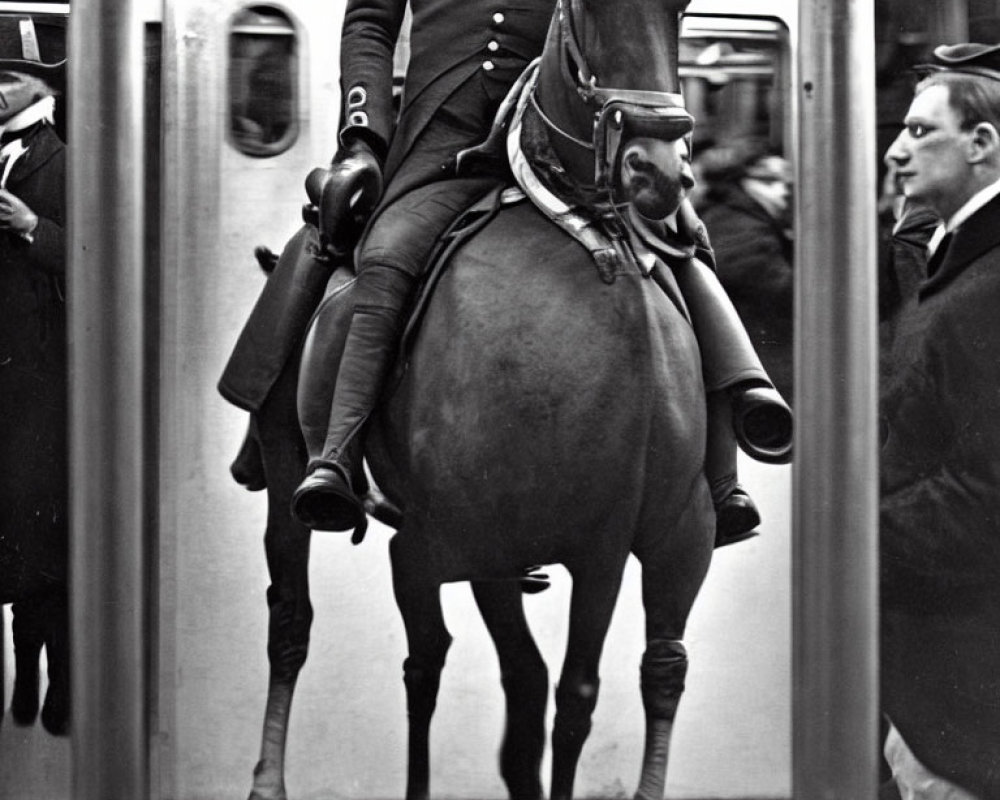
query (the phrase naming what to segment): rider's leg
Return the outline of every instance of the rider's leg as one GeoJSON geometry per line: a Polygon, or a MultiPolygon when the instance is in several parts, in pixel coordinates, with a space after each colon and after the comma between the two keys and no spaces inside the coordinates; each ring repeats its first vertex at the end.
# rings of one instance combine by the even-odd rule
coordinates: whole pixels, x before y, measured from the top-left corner
{"type": "Polygon", "coordinates": [[[760,516],[755,504],[737,480],[736,451],[737,447],[731,419],[732,412],[730,401],[725,392],[712,392],[707,395],[707,432],[705,474],[708,479],[712,498],[716,513],[716,547],[736,543],[757,535],[756,528],[760,521],[760,516]]]}
{"type": "Polygon", "coordinates": [[[714,272],[700,260],[692,259],[674,268],[674,274],[689,309],[701,352],[707,392],[723,391],[728,395],[732,408],[732,422],[737,442],[752,458],[770,463],[788,463],[791,459],[792,418],[790,409],[769,378],[733,305],[714,272]]]}
{"type": "Polygon", "coordinates": [[[360,459],[359,433],[374,409],[396,353],[396,347],[413,290],[438,237],[459,214],[494,185],[493,179],[464,179],[435,183],[412,191],[387,208],[373,225],[361,253],[354,293],[355,306],[336,383],[323,453],[310,461],[307,476],[293,497],[293,513],[302,523],[316,530],[353,530],[364,523],[364,509],[354,489],[354,466],[360,459]]]}
{"type": "Polygon", "coordinates": [[[787,463],[791,457],[792,418],[790,410],[769,379],[733,306],[713,271],[699,260],[693,259],[674,267],[673,272],[689,310],[701,351],[708,403],[708,443],[706,470],[717,512],[717,547],[749,538],[760,519],[753,501],[737,483],[736,460],[737,444],[755,459],[771,463],[787,463]]]}

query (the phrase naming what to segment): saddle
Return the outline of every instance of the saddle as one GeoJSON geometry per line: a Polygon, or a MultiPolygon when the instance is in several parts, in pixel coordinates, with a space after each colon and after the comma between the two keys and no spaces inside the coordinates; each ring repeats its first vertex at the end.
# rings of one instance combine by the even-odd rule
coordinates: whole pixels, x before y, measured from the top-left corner
{"type": "Polygon", "coordinates": [[[404,328],[400,343],[399,367],[405,372],[405,363],[435,288],[455,251],[492,221],[503,207],[522,201],[525,195],[514,187],[498,185],[460,214],[441,236],[429,256],[427,269],[404,328]]]}

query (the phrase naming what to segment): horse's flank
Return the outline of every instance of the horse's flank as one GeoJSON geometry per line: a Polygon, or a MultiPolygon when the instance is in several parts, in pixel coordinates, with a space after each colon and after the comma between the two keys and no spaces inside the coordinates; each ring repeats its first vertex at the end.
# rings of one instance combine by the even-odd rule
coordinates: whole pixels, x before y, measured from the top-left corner
{"type": "Polygon", "coordinates": [[[376,481],[405,510],[404,536],[430,539],[443,580],[519,575],[526,565],[560,562],[570,567],[612,543],[593,541],[583,548],[579,537],[605,537],[628,549],[634,542],[621,531],[635,531],[640,544],[667,535],[683,506],[700,499],[708,507],[701,474],[705,424],[699,354],[690,326],[657,286],[635,270],[609,285],[600,282],[585,250],[524,203],[505,211],[455,255],[428,311],[404,381],[375,422],[369,448],[376,481]]]}

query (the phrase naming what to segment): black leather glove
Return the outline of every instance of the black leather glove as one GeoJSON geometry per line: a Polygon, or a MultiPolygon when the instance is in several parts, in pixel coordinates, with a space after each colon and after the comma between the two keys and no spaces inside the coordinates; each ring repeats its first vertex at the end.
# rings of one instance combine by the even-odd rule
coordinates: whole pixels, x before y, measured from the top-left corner
{"type": "Polygon", "coordinates": [[[316,211],[322,244],[332,249],[334,256],[344,256],[352,250],[362,229],[382,194],[382,167],[379,159],[369,145],[362,140],[356,138],[339,151],[328,168],[315,168],[306,179],[306,192],[316,211]]]}

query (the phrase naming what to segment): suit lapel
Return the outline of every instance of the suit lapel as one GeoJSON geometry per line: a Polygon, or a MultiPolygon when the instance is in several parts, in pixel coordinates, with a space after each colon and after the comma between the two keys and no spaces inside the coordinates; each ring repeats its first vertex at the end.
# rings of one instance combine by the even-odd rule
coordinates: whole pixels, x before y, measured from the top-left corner
{"type": "Polygon", "coordinates": [[[921,299],[935,292],[953,279],[977,258],[1000,244],[1000,196],[997,196],[969,218],[954,232],[954,236],[941,258],[940,266],[920,285],[919,294],[921,299]]]}
{"type": "Polygon", "coordinates": [[[11,187],[26,179],[47,162],[57,151],[62,144],[47,124],[25,140],[26,152],[19,158],[14,163],[6,184],[11,187]]]}

